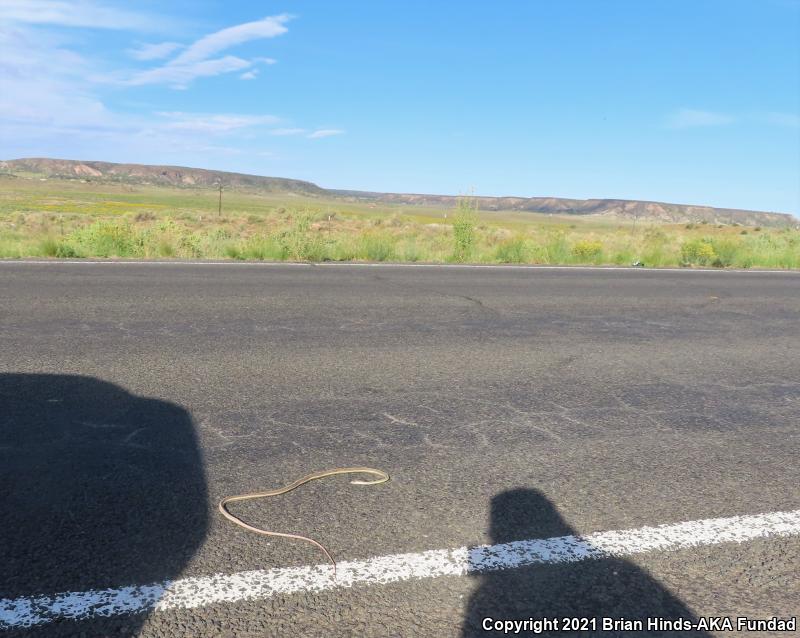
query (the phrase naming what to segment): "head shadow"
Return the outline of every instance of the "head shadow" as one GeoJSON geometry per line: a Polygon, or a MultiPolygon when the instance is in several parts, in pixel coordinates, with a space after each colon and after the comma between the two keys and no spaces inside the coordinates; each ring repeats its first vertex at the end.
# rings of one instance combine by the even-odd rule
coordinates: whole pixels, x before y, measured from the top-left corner
{"type": "MultiPolygon", "coordinates": [[[[22,374],[0,374],[0,529],[0,599],[148,584],[179,576],[206,536],[208,521],[206,481],[192,418],[185,409],[165,401],[137,396],[116,385],[85,376],[22,374]]],[[[37,626],[36,635],[137,635],[145,619],[145,614],[75,622],[54,622],[37,626]]]]}
{"type": "MultiPolygon", "coordinates": [[[[485,618],[497,620],[559,618],[596,618],[598,633],[615,636],[615,632],[600,632],[602,618],[644,619],[658,617],[668,619],[684,618],[696,622],[697,616],[671,592],[643,569],[622,558],[588,558],[571,562],[542,563],[495,571],[485,549],[476,548],[469,553],[470,567],[479,583],[471,597],[466,610],[461,635],[467,637],[487,635],[485,618]]],[[[493,545],[538,539],[552,539],[578,535],[561,516],[553,503],[537,489],[519,488],[503,492],[492,498],[490,532],[493,545]]],[[[513,546],[506,551],[499,549],[504,564],[512,563],[517,555],[513,546]]],[[[545,631],[538,635],[565,635],[564,631],[545,631]]],[[[561,542],[555,541],[546,546],[558,552],[561,542]]],[[[695,636],[710,636],[707,632],[681,632],[695,636]]],[[[660,635],[658,631],[644,631],[649,635],[660,635]]]]}

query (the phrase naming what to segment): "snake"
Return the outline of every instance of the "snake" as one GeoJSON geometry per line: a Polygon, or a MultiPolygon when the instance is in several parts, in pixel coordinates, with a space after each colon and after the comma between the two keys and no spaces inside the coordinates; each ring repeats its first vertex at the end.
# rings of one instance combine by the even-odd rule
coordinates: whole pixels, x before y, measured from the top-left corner
{"type": "Polygon", "coordinates": [[[227,506],[231,503],[281,495],[291,491],[308,482],[325,478],[331,476],[345,474],[368,474],[379,477],[373,480],[352,480],[349,484],[358,485],[377,485],[388,481],[390,477],[385,471],[367,467],[342,467],[312,473],[302,477],[287,485],[276,489],[225,497],[219,503],[218,509],[225,518],[248,531],[261,535],[293,539],[303,541],[313,545],[323,552],[333,567],[333,577],[336,578],[336,562],[326,547],[312,538],[298,534],[270,531],[249,524],[228,510],[227,506]]]}

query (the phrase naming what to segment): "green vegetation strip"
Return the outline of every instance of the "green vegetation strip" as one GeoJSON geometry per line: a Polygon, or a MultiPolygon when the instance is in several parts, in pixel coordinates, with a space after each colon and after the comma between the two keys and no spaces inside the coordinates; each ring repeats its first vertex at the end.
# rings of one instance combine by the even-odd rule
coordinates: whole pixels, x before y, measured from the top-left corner
{"type": "Polygon", "coordinates": [[[218,215],[216,193],[192,190],[14,179],[0,182],[0,257],[107,258],[222,258],[252,260],[497,263],[612,265],[746,267],[800,269],[800,231],[796,228],[758,228],[705,223],[669,224],[593,217],[559,216],[531,213],[478,211],[469,197],[462,200],[457,210],[442,210],[404,206],[375,208],[371,205],[300,198],[283,194],[227,193],[222,215],[218,215]]]}

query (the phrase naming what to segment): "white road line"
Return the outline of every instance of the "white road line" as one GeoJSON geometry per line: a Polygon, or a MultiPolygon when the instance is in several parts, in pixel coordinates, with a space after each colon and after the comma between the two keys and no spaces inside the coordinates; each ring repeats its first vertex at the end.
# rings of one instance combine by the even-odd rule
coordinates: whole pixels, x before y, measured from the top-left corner
{"type": "Polygon", "coordinates": [[[739,543],[758,538],[800,535],[800,510],[701,520],[652,527],[532,540],[525,540],[489,546],[466,547],[384,556],[338,563],[338,579],[334,581],[330,564],[283,568],[185,578],[147,585],[0,600],[0,628],[28,627],[62,619],[79,620],[97,616],[106,617],[139,612],[199,607],[216,603],[265,598],[275,595],[328,590],[356,585],[370,585],[444,576],[456,576],[509,569],[527,565],[561,563],[630,555],[654,551],[668,551],[724,543],[739,543]]]}
{"type": "Polygon", "coordinates": [[[315,264],[309,262],[270,262],[248,261],[187,261],[171,260],[167,261],[159,260],[124,260],[60,259],[0,259],[0,265],[104,265],[123,266],[127,265],[152,266],[262,266],[289,267],[309,267],[315,264]]]}
{"type": "Polygon", "coordinates": [[[313,265],[323,267],[345,267],[350,266],[388,268],[394,267],[409,268],[481,269],[531,270],[604,271],[628,271],[649,273],[662,272],[703,273],[737,273],[768,274],[796,274],[800,271],[786,269],[782,270],[715,268],[636,267],[628,266],[588,266],[529,264],[440,264],[418,263],[394,263],[376,262],[360,263],[338,262],[320,262],[313,265]]]}
{"type": "Polygon", "coordinates": [[[126,265],[153,266],[216,266],[253,267],[344,267],[367,268],[427,268],[460,269],[523,270],[610,271],[629,271],[645,273],[671,272],[690,273],[723,273],[778,274],[799,275],[800,270],[705,268],[677,268],[673,267],[649,268],[622,266],[577,266],[530,264],[449,264],[415,263],[353,262],[273,262],[251,261],[199,261],[115,260],[67,259],[63,260],[57,259],[38,260],[32,259],[0,259],[0,266],[13,264],[24,265],[107,265],[122,266],[126,265]]]}

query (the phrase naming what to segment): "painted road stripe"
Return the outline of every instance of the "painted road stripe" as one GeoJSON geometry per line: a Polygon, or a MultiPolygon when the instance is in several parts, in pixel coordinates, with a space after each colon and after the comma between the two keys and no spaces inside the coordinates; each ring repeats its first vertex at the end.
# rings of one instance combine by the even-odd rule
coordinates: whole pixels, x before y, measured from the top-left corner
{"type": "Polygon", "coordinates": [[[675,550],[724,543],[740,543],[757,538],[800,535],[800,510],[756,515],[709,519],[652,527],[532,540],[525,540],[488,546],[466,547],[384,556],[338,563],[338,578],[334,582],[330,564],[251,571],[186,578],[149,585],[0,600],[0,628],[28,627],[61,619],[78,620],[97,616],[106,617],[139,612],[199,607],[215,603],[264,598],[276,595],[328,590],[356,585],[370,585],[444,576],[456,576],[509,569],[528,565],[579,562],[584,560],[633,555],[646,552],[675,550]]]}
{"type": "Polygon", "coordinates": [[[275,262],[241,261],[121,260],[63,259],[0,259],[0,265],[106,265],[123,266],[127,265],[152,266],[222,266],[245,267],[313,267],[374,268],[417,268],[515,270],[618,271],[630,271],[644,273],[671,272],[692,273],[786,274],[791,275],[800,275],[800,271],[788,269],[756,269],[651,267],[651,268],[623,266],[574,266],[531,264],[446,264],[420,263],[393,263],[371,262],[367,263],[349,262],[275,262]]]}

